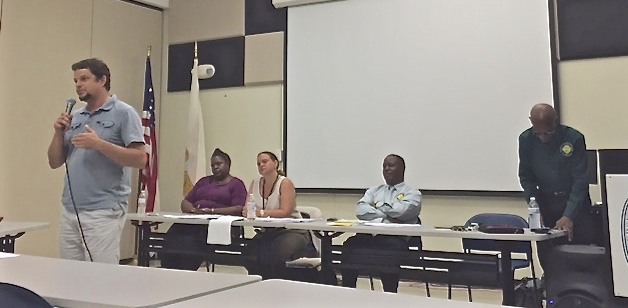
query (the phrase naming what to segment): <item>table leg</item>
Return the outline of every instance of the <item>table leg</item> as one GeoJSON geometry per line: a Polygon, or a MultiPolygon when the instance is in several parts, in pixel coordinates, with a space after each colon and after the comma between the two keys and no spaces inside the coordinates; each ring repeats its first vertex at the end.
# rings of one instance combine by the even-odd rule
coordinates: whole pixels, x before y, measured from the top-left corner
{"type": "Polygon", "coordinates": [[[512,261],[511,257],[512,247],[511,249],[512,242],[506,241],[498,241],[501,251],[500,265],[501,269],[501,280],[502,286],[503,298],[502,305],[515,305],[514,286],[514,277],[512,269],[512,261]]]}
{"type": "Polygon", "coordinates": [[[137,227],[138,233],[138,249],[137,253],[138,257],[138,266],[149,267],[149,259],[148,242],[150,235],[151,231],[150,229],[152,224],[141,222],[134,225],[137,227]]]}
{"type": "Polygon", "coordinates": [[[319,231],[321,232],[313,232],[315,236],[321,239],[321,258],[320,281],[322,284],[333,285],[337,285],[336,276],[332,266],[333,262],[332,251],[332,239],[342,234],[343,233],[319,231]]]}

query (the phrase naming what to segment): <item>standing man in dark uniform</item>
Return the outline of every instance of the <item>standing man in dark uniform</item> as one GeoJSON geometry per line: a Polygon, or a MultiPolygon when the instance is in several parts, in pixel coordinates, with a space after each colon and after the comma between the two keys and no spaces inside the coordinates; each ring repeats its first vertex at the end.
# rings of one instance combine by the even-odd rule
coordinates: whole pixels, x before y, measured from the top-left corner
{"type": "MultiPolygon", "coordinates": [[[[575,244],[592,244],[592,220],[588,212],[591,202],[589,194],[589,187],[586,174],[587,168],[587,160],[585,138],[581,133],[570,127],[559,124],[554,108],[547,104],[537,104],[531,110],[530,115],[531,127],[519,135],[519,179],[524,191],[525,199],[528,203],[531,197],[535,197],[539,205],[543,222],[546,227],[564,230],[568,233],[569,242],[575,244]]],[[[543,266],[552,244],[545,241],[538,243],[539,260],[543,266]]]]}

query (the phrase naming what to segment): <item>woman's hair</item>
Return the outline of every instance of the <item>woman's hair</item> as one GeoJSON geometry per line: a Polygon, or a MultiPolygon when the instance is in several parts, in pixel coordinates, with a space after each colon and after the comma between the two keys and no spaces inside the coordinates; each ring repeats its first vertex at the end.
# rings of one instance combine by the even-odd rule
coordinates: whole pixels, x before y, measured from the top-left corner
{"type": "Polygon", "coordinates": [[[222,151],[218,148],[216,148],[212,154],[211,157],[219,157],[223,159],[229,167],[230,165],[231,167],[231,160],[229,156],[229,155],[222,151]]]}
{"type": "MultiPolygon", "coordinates": [[[[273,153],[269,151],[262,151],[264,152],[260,152],[257,156],[264,154],[268,155],[271,159],[272,161],[276,162],[279,160],[277,156],[273,153]]],[[[279,165],[278,163],[277,170],[278,174],[282,176],[286,176],[286,175],[283,171],[279,169],[279,165]]]]}

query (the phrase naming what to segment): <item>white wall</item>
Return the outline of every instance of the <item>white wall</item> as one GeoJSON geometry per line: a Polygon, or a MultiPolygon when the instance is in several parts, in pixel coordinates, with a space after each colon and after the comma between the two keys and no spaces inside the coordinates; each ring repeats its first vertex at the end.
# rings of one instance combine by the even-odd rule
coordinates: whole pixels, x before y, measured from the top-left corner
{"type": "Polygon", "coordinates": [[[609,58],[560,62],[561,114],[563,122],[580,130],[584,134],[589,149],[628,149],[628,139],[625,134],[628,130],[628,122],[626,118],[628,111],[628,57],[609,58]]]}

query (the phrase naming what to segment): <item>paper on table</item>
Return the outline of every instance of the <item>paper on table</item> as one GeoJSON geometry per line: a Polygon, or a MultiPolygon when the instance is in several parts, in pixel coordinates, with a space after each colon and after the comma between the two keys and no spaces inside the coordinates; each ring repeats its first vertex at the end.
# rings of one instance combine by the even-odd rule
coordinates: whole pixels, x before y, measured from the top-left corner
{"type": "Polygon", "coordinates": [[[362,222],[359,220],[354,220],[340,219],[338,220],[333,222],[329,222],[328,225],[333,226],[352,226],[356,224],[362,222]]]}
{"type": "Polygon", "coordinates": [[[224,215],[212,214],[184,214],[174,215],[167,214],[162,216],[166,218],[185,219],[216,219],[221,217],[224,215]]]}
{"type": "Polygon", "coordinates": [[[365,222],[364,225],[369,226],[388,227],[394,227],[392,228],[399,227],[419,227],[422,225],[418,224],[409,224],[391,223],[387,223],[365,222]]]}
{"type": "Polygon", "coordinates": [[[294,218],[290,217],[286,218],[281,218],[263,217],[259,217],[255,218],[256,221],[271,222],[308,222],[315,221],[315,219],[307,218],[294,218]]]}
{"type": "Polygon", "coordinates": [[[231,225],[233,221],[241,220],[245,217],[233,216],[222,216],[220,217],[209,221],[208,228],[207,244],[227,245],[231,245],[231,225]]]}
{"type": "Polygon", "coordinates": [[[7,258],[16,257],[20,255],[17,254],[1,252],[0,253],[0,259],[7,258]]]}

